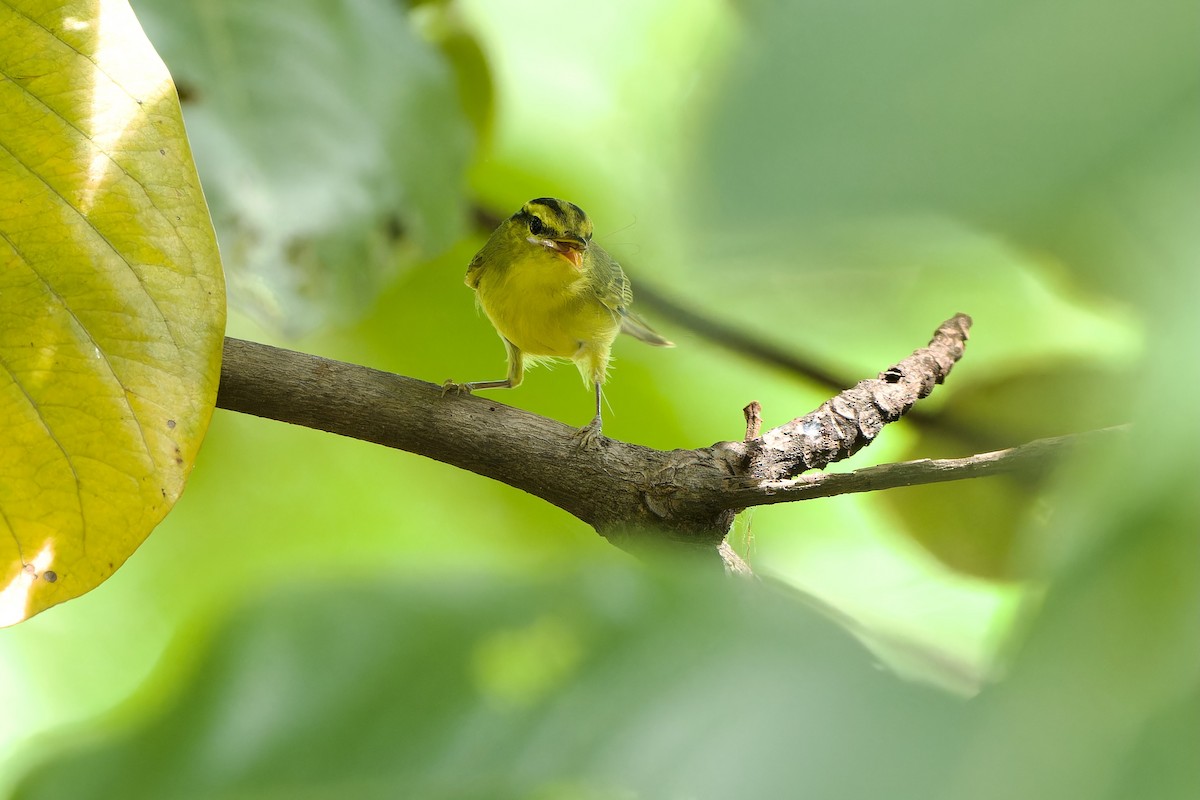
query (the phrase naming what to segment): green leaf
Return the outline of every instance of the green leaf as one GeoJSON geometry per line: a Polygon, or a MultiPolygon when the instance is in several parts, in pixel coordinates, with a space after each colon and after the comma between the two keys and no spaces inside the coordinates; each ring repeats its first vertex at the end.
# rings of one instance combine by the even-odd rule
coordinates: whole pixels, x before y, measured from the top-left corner
{"type": "Polygon", "coordinates": [[[928,781],[938,770],[921,748],[939,746],[952,758],[952,726],[930,727],[959,720],[965,706],[955,698],[901,681],[875,667],[869,654],[829,620],[793,600],[717,575],[682,577],[626,565],[616,569],[587,567],[534,583],[496,575],[409,585],[366,582],[279,591],[239,610],[219,629],[182,690],[158,718],[45,764],[23,780],[16,798],[240,798],[426,798],[891,797],[896,783],[928,781]]]}
{"type": "Polygon", "coordinates": [[[1118,165],[1140,157],[1142,144],[1157,140],[1178,114],[1194,107],[1200,57],[1195,46],[1195,5],[1184,0],[1161,0],[1149,14],[1118,0],[1020,0],[1003,4],[936,0],[854,7],[837,4],[802,5],[767,0],[750,5],[745,49],[721,95],[707,140],[712,189],[705,198],[711,212],[726,220],[731,213],[771,228],[784,220],[943,212],[1037,240],[1059,236],[1054,227],[1118,165]]]}
{"type": "Polygon", "coordinates": [[[216,0],[182,3],[171,0],[137,0],[138,12],[181,88],[187,122],[228,271],[232,302],[269,326],[297,335],[331,319],[345,319],[360,312],[400,267],[437,252],[457,239],[464,229],[463,191],[472,135],[445,58],[413,30],[402,3],[379,0],[333,3],[318,0],[216,0]]]}
{"type": "Polygon", "coordinates": [[[0,6],[0,283],[0,623],[10,624],[95,588],[129,557],[179,497],[209,422],[219,377],[224,320],[224,286],[217,249],[169,75],[125,2],[13,1],[0,6]]]}
{"type": "Polygon", "coordinates": [[[481,44],[463,17],[459,3],[454,0],[410,0],[410,20],[423,37],[435,45],[452,68],[463,110],[481,144],[485,146],[490,141],[495,105],[495,84],[491,67],[481,44]]]}
{"type": "MultiPolygon", "coordinates": [[[[1005,680],[978,703],[978,724],[963,734],[965,746],[952,771],[949,790],[942,796],[992,800],[1011,798],[1193,798],[1200,795],[1200,773],[1195,762],[1197,696],[1200,691],[1200,626],[1196,626],[1196,609],[1200,607],[1200,561],[1196,557],[1196,532],[1200,527],[1195,501],[1178,502],[1172,495],[1190,493],[1193,472],[1161,487],[1163,494],[1132,497],[1128,515],[1114,515],[1101,486],[1075,487],[1074,498],[1085,498],[1106,516],[1103,521],[1069,533],[1086,537],[1092,546],[1086,558],[1076,561],[1052,583],[1029,636],[1005,680]]],[[[1082,508],[1066,508],[1053,535],[1075,526],[1082,508]]],[[[1121,469],[1112,459],[1089,455],[1106,474],[1117,475],[1121,469]]],[[[1128,448],[1112,447],[1112,456],[1128,448]]]]}
{"type": "Polygon", "coordinates": [[[1194,191],[1169,194],[1141,186],[1146,176],[1180,175],[1195,136],[1187,124],[1200,88],[1195,5],[1181,0],[1156,2],[1154,13],[1143,13],[1118,0],[982,3],[936,0],[859,6],[762,1],[747,4],[742,48],[700,125],[703,143],[689,205],[695,295],[730,302],[729,283],[776,306],[804,300],[804,314],[765,313],[755,304],[755,317],[780,320],[778,334],[838,342],[837,356],[845,358],[845,342],[913,318],[936,301],[935,321],[957,311],[970,312],[980,325],[1004,325],[1005,341],[1025,342],[1027,356],[1061,348],[1053,334],[1066,323],[1081,334],[1078,311],[1104,312],[1089,305],[1097,289],[1117,283],[1116,298],[1143,291],[1145,274],[1128,263],[1133,252],[1159,263],[1151,243],[1161,228],[1190,218],[1194,191]],[[1052,303],[1028,304],[1027,274],[1044,283],[1052,303]],[[875,312],[847,314],[851,306],[875,312]]]}
{"type": "MultiPolygon", "coordinates": [[[[1197,687],[1195,605],[1198,579],[1192,531],[1170,525],[1162,537],[1124,536],[1096,562],[1053,587],[1009,678],[968,701],[900,680],[883,669],[847,634],[803,602],[718,575],[663,575],[642,567],[584,567],[533,583],[504,573],[417,582],[361,579],[275,590],[234,610],[189,668],[190,677],[165,703],[154,685],[122,714],[87,727],[76,746],[50,754],[22,779],[12,797],[22,800],[73,798],[248,800],[275,798],[509,798],[738,797],[1040,798],[1195,797],[1197,777],[1190,748],[1154,749],[1174,732],[1189,732],[1197,687]]],[[[174,656],[195,657],[194,641],[183,639],[174,656]]]]}

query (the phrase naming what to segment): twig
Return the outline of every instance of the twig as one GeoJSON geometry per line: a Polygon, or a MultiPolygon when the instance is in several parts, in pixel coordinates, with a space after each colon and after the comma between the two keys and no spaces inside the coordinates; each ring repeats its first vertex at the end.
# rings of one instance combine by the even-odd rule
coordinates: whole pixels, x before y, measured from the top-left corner
{"type": "Polygon", "coordinates": [[[651,283],[639,277],[633,269],[633,284],[635,288],[635,302],[640,312],[649,312],[649,317],[657,321],[665,320],[746,357],[777,367],[815,383],[819,386],[835,390],[852,382],[842,376],[816,365],[811,358],[801,357],[732,325],[677,302],[651,283]]]}
{"type": "MultiPolygon", "coordinates": [[[[748,561],[742,558],[726,538],[721,544],[719,551],[728,573],[748,577],[753,577],[754,573],[748,561]]],[[[762,415],[761,404],[757,401],[752,401],[742,409],[746,424],[744,441],[749,442],[756,439],[761,435],[762,415]]],[[[745,531],[745,551],[749,552],[752,539],[748,525],[745,531]]]]}
{"type": "Polygon", "coordinates": [[[742,508],[854,493],[865,492],[1014,473],[1036,474],[1052,467],[1060,459],[1077,448],[1106,442],[1128,431],[1128,426],[1118,426],[1087,432],[1034,440],[1012,448],[955,459],[924,459],[873,466],[846,473],[812,475],[777,481],[766,480],[740,485],[737,479],[729,479],[726,490],[731,507],[742,508]]]}
{"type": "Polygon", "coordinates": [[[746,423],[746,429],[745,440],[750,441],[759,437],[761,433],[762,416],[761,415],[761,404],[757,401],[751,401],[743,410],[746,423]]]}

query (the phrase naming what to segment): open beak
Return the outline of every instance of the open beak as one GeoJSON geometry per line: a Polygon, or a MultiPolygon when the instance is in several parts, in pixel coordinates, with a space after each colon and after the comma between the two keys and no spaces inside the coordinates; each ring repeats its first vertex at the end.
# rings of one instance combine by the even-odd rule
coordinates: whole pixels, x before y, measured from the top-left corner
{"type": "Polygon", "coordinates": [[[563,240],[543,239],[536,239],[536,243],[551,250],[569,262],[578,270],[582,270],[582,264],[583,252],[588,244],[581,239],[572,238],[563,240]]]}

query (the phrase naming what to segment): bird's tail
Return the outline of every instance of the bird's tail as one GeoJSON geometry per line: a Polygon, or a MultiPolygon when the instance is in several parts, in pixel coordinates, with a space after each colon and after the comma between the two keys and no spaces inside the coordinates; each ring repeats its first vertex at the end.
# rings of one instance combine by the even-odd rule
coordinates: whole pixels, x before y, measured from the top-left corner
{"type": "Polygon", "coordinates": [[[674,343],[660,335],[635,314],[622,310],[621,331],[632,336],[637,339],[653,346],[668,347],[673,347],[674,343]]]}

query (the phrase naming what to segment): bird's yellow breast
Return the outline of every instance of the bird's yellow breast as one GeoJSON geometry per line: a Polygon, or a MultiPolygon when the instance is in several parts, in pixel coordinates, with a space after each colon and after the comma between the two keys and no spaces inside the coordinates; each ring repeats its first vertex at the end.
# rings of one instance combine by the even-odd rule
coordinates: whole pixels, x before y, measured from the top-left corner
{"type": "Polygon", "coordinates": [[[610,345],[620,331],[620,324],[615,313],[602,304],[584,274],[565,259],[548,252],[541,251],[516,259],[504,269],[483,269],[476,289],[481,306],[497,330],[524,353],[534,356],[572,358],[589,345],[610,345]]]}

